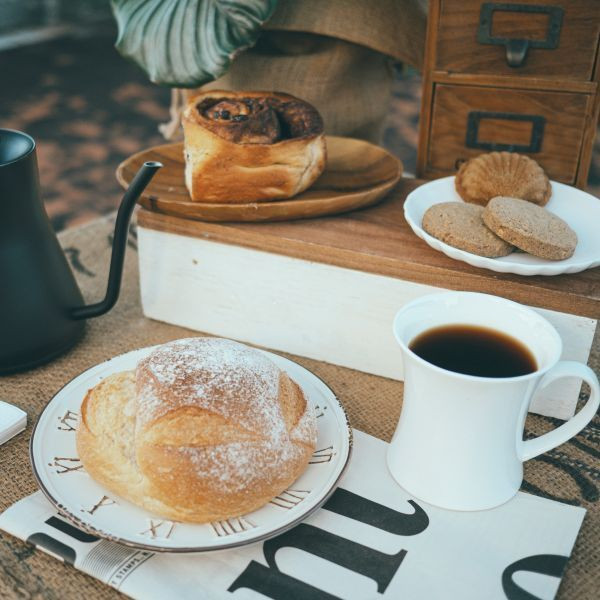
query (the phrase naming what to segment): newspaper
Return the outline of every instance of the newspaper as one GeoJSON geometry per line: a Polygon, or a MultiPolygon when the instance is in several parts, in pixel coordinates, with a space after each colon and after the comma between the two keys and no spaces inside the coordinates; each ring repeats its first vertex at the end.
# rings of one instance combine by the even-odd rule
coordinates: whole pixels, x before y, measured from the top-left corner
{"type": "Polygon", "coordinates": [[[457,512],[440,509],[409,497],[388,474],[385,459],[387,443],[355,430],[353,457],[340,485],[323,507],[301,524],[275,538],[238,549],[196,554],[151,553],[97,538],[75,528],[38,492],[21,500],[0,515],[0,528],[136,599],[150,600],[249,599],[409,599],[549,599],[554,598],[586,510],[521,493],[499,508],[477,512],[457,512]]]}

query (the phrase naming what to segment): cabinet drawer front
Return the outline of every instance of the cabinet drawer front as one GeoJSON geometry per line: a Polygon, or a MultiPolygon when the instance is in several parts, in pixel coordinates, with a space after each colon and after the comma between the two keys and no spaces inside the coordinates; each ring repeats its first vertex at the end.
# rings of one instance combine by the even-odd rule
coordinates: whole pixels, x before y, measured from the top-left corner
{"type": "Polygon", "coordinates": [[[552,179],[568,183],[575,181],[588,108],[589,95],[565,92],[552,92],[436,84],[434,90],[427,170],[430,174],[454,172],[459,162],[489,151],[506,150],[526,154],[538,161],[552,179]]]}
{"type": "Polygon", "coordinates": [[[476,0],[441,0],[440,20],[438,24],[435,69],[444,71],[463,73],[535,77],[564,80],[592,80],[600,30],[600,3],[596,0],[529,0],[492,2],[476,0]]]}

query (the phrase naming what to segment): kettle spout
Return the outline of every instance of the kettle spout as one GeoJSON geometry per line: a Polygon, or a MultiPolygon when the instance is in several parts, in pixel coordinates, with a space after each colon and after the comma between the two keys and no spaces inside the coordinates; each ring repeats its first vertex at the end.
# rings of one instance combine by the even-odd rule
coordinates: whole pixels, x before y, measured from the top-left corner
{"type": "Polygon", "coordinates": [[[162,163],[153,161],[144,163],[132,181],[125,193],[118,210],[114,232],[111,260],[106,293],[104,299],[96,303],[71,309],[71,317],[76,320],[96,317],[106,313],[115,305],[119,295],[130,219],[137,201],[143,191],[159,169],[163,166],[162,163]]]}

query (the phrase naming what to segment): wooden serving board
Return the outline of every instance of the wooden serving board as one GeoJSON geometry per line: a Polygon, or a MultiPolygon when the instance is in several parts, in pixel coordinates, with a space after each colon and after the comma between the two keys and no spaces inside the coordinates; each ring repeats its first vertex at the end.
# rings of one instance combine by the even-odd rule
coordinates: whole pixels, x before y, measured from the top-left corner
{"type": "Polygon", "coordinates": [[[474,291],[500,295],[529,305],[592,318],[600,319],[600,267],[576,274],[547,277],[541,276],[523,276],[497,273],[454,260],[431,248],[413,233],[404,219],[403,204],[407,194],[425,181],[402,178],[383,202],[376,206],[331,217],[323,217],[306,221],[256,224],[244,223],[207,223],[172,217],[148,210],[141,210],[137,219],[141,227],[237,245],[283,255],[450,289],[474,291]]]}
{"type": "Polygon", "coordinates": [[[256,222],[289,220],[341,213],[374,204],[386,195],[402,176],[402,163],[383,148],[365,141],[351,138],[327,136],[327,164],[324,172],[309,189],[293,198],[281,201],[234,203],[227,204],[195,202],[190,199],[184,180],[184,170],[183,143],[168,144],[147,149],[128,158],[117,168],[117,180],[126,188],[145,161],[159,161],[164,165],[144,191],[140,203],[150,210],[194,220],[256,222]]]}

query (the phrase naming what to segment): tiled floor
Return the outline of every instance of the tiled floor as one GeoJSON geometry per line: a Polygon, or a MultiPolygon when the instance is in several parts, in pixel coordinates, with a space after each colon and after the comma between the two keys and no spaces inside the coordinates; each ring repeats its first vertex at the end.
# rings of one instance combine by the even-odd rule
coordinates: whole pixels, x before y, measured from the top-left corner
{"type": "Polygon", "coordinates": [[[157,124],[168,118],[169,90],[150,84],[143,72],[120,56],[112,46],[113,37],[104,36],[90,39],[62,39],[0,53],[0,70],[4,84],[0,88],[0,125],[25,131],[36,139],[42,191],[47,210],[56,230],[88,220],[99,214],[104,214],[116,208],[122,191],[114,176],[116,167],[125,157],[146,147],[164,142],[157,130],[157,124]]]}
{"type": "MultiPolygon", "coordinates": [[[[0,52],[0,126],[26,131],[37,140],[42,193],[55,229],[59,230],[113,210],[118,206],[121,190],[114,177],[115,168],[125,157],[146,147],[164,142],[157,130],[157,125],[168,119],[169,90],[150,84],[143,72],[120,56],[113,47],[114,35],[105,34],[93,38],[63,39],[0,52]]],[[[404,161],[406,171],[414,173],[420,96],[420,81],[417,74],[397,80],[384,141],[387,146],[404,161]]],[[[590,179],[590,190],[600,196],[600,144],[597,143],[590,179]]]]}

